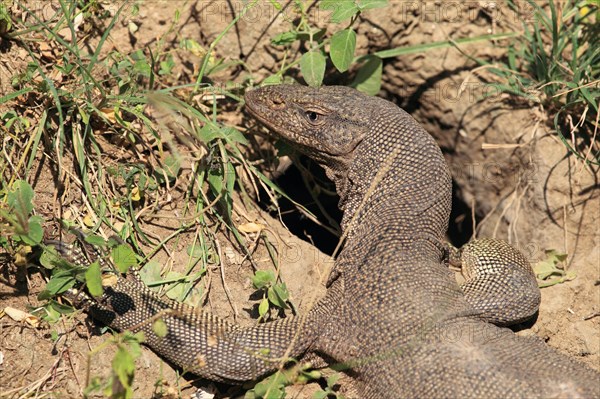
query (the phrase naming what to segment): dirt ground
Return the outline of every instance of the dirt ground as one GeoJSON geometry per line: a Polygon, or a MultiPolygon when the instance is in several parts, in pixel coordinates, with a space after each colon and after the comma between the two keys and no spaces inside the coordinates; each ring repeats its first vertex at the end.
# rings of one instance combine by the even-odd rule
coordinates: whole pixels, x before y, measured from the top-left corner
{"type": "MultiPolygon", "coordinates": [[[[453,171],[456,196],[450,239],[460,243],[471,235],[472,214],[477,220],[477,236],[493,236],[511,241],[534,262],[544,259],[544,250],[557,250],[568,254],[567,268],[578,273],[575,280],[542,289],[542,305],[536,323],[518,334],[537,335],[561,351],[600,371],[600,202],[598,169],[582,167],[551,132],[544,110],[527,105],[512,104],[500,93],[481,101],[481,94],[489,81],[484,72],[474,74],[475,65],[456,50],[447,49],[398,57],[384,62],[384,84],[380,94],[408,110],[437,139],[453,171]]],[[[5,317],[0,320],[0,397],[81,398],[87,375],[107,376],[116,347],[109,344],[89,355],[90,351],[101,346],[108,338],[81,313],[53,325],[36,329],[5,317]]],[[[381,49],[520,29],[514,13],[498,4],[495,9],[473,1],[457,8],[438,1],[427,8],[405,2],[393,2],[390,11],[371,10],[364,15],[358,29],[357,53],[361,54],[381,49]]],[[[223,1],[144,1],[137,16],[125,11],[110,35],[110,44],[124,54],[151,45],[161,38],[174,48],[182,38],[194,38],[206,47],[223,31],[242,4],[223,1]],[[177,10],[180,14],[173,30],[168,30],[177,10]],[[138,28],[132,34],[131,22],[138,28]]],[[[244,60],[244,69],[224,72],[222,82],[241,81],[249,76],[258,81],[278,70],[282,56],[269,45],[269,39],[288,28],[289,21],[277,14],[269,1],[262,1],[223,38],[215,50],[220,57],[244,60]]],[[[268,226],[269,239],[279,247],[282,263],[282,276],[301,312],[312,296],[323,294],[323,276],[330,258],[315,247],[291,234],[282,223],[257,207],[249,208],[237,201],[241,214],[235,222],[258,221],[268,226]]],[[[237,253],[233,244],[222,247],[225,256],[223,278],[217,268],[208,272],[212,282],[207,305],[217,315],[244,325],[256,323],[258,301],[251,284],[252,266],[237,253]]],[[[211,386],[208,382],[187,380],[146,348],[137,363],[134,385],[136,398],[191,396],[197,386],[211,386]]],[[[9,307],[25,310],[41,305],[36,297],[43,287],[43,278],[33,270],[23,281],[12,265],[0,264],[0,310],[9,307]]],[[[50,220],[64,204],[55,197],[56,185],[46,158],[38,160],[34,182],[36,210],[50,220]]],[[[15,43],[1,48],[0,82],[4,82],[27,64],[27,54],[15,43]]],[[[180,242],[170,245],[170,253],[159,252],[154,259],[162,263],[186,264],[185,234],[180,242]]],[[[479,43],[462,49],[475,57],[501,57],[503,44],[479,43]]],[[[177,61],[179,84],[190,83],[200,59],[177,61]]],[[[289,397],[308,398],[319,387],[315,384],[290,388],[289,397]]],[[[239,111],[221,115],[231,126],[248,126],[248,121],[239,111]]],[[[243,396],[244,389],[218,385],[219,397],[243,396]]],[[[147,225],[148,232],[156,237],[170,233],[172,227],[167,220],[163,226],[147,225]]],[[[269,263],[265,248],[260,246],[254,256],[259,267],[269,263]]],[[[316,12],[312,17],[323,26],[324,17],[316,12]]],[[[177,201],[171,201],[169,211],[177,212],[177,201]]],[[[105,142],[109,154],[114,143],[105,142]]]]}

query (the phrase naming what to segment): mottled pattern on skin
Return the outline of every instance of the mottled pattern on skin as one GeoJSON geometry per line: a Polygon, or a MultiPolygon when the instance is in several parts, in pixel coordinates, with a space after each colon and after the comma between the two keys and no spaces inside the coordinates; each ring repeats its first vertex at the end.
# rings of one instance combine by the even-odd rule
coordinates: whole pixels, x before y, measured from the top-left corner
{"type": "MultiPolygon", "coordinates": [[[[344,214],[342,225],[346,239],[329,279],[327,295],[302,317],[292,317],[247,328],[231,325],[205,312],[159,298],[132,276],[121,278],[99,300],[92,300],[89,311],[113,328],[145,331],[151,349],[185,369],[210,379],[232,382],[248,381],[278,369],[286,358],[314,354],[347,373],[358,391],[356,397],[368,399],[415,397],[468,397],[579,398],[600,397],[600,374],[546,346],[541,340],[516,336],[511,330],[492,324],[511,324],[532,316],[539,306],[539,293],[531,268],[523,256],[505,242],[483,239],[470,244],[459,253],[449,250],[444,241],[451,204],[451,176],[438,146],[413,118],[390,102],[365,95],[346,87],[311,88],[279,85],[248,91],[245,102],[250,113],[293,147],[318,161],[336,185],[344,214]],[[447,266],[449,262],[461,264],[468,281],[460,288],[447,266]],[[157,337],[150,325],[158,313],[168,326],[167,336],[157,337]]],[[[70,247],[64,245],[61,252],[69,258],[70,247]]]]}
{"type": "Polygon", "coordinates": [[[461,286],[467,300],[472,306],[480,312],[480,317],[497,325],[509,325],[528,320],[537,312],[541,299],[540,293],[533,270],[524,255],[504,241],[488,238],[480,238],[470,242],[458,250],[451,248],[450,263],[461,268],[465,281],[461,286]]]}

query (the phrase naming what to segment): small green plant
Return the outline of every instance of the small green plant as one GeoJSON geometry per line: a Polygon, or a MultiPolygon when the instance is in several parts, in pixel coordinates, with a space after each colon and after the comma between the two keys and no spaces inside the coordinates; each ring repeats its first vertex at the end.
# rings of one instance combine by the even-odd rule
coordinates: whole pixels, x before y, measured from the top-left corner
{"type": "Polygon", "coordinates": [[[109,378],[105,379],[98,377],[90,378],[89,371],[86,375],[84,394],[87,396],[99,391],[106,397],[121,399],[129,399],[134,398],[133,385],[132,385],[135,373],[135,361],[141,354],[141,344],[144,340],[143,332],[135,334],[126,331],[120,334],[114,334],[111,338],[92,350],[88,355],[88,366],[92,361],[93,357],[104,350],[108,346],[116,346],[116,351],[111,364],[111,373],[109,378]]]}
{"type": "Polygon", "coordinates": [[[534,271],[539,281],[538,286],[542,288],[551,286],[575,279],[577,275],[575,271],[570,270],[566,270],[564,266],[560,266],[567,260],[567,254],[561,253],[555,250],[545,250],[546,258],[533,266],[534,271]]]}
{"type": "MultiPolygon", "coordinates": [[[[600,89],[598,82],[600,78],[600,42],[597,38],[600,33],[598,20],[599,1],[582,0],[562,2],[549,1],[546,7],[535,1],[528,0],[529,5],[534,11],[533,20],[522,20],[523,34],[517,37],[509,47],[506,61],[493,64],[477,59],[480,64],[488,66],[490,71],[503,79],[506,83],[494,84],[497,89],[543,105],[550,114],[554,114],[554,127],[564,145],[577,157],[591,164],[600,165],[600,149],[593,150],[594,143],[597,138],[600,89]]],[[[510,2],[515,11],[519,8],[510,2]]]]}
{"type": "Polygon", "coordinates": [[[258,308],[260,319],[266,320],[269,310],[271,306],[282,310],[288,308],[287,301],[289,297],[289,293],[285,284],[286,283],[278,283],[274,273],[270,270],[264,271],[259,269],[252,278],[252,282],[255,288],[263,292],[263,298],[258,308]]]}
{"type": "Polygon", "coordinates": [[[12,27],[12,21],[10,15],[9,9],[12,5],[12,0],[4,0],[0,2],[0,36],[10,31],[12,27]]]}
{"type": "MultiPolygon", "coordinates": [[[[346,1],[342,2],[329,0],[319,2],[319,7],[323,10],[331,12],[330,17],[331,22],[338,24],[347,23],[347,27],[334,33],[331,37],[325,37],[325,29],[310,25],[305,3],[300,1],[294,1],[295,10],[300,16],[298,22],[288,31],[280,34],[273,38],[271,42],[274,46],[290,46],[295,42],[306,43],[307,50],[298,61],[294,62],[283,68],[274,76],[266,80],[269,82],[278,82],[286,70],[298,63],[304,79],[309,86],[320,86],[325,75],[327,59],[330,59],[335,68],[342,73],[348,71],[351,65],[359,60],[362,64],[352,85],[358,89],[371,94],[376,94],[379,90],[381,83],[382,60],[377,55],[364,57],[360,59],[355,58],[356,40],[355,23],[362,12],[370,9],[387,7],[387,0],[368,0],[346,1]]],[[[273,2],[276,7],[280,8],[279,3],[273,2]]]]}
{"type": "Polygon", "coordinates": [[[196,267],[199,265],[212,264],[216,263],[215,255],[211,248],[205,246],[206,242],[188,246],[187,251],[189,258],[189,264],[185,272],[181,272],[170,270],[162,278],[161,271],[161,265],[155,261],[151,261],[145,264],[139,273],[142,280],[146,286],[153,290],[158,291],[164,286],[166,296],[179,302],[183,302],[193,306],[200,306],[203,295],[203,288],[198,284],[206,272],[206,267],[196,267]]]}
{"type": "MultiPolygon", "coordinates": [[[[31,128],[29,119],[23,117],[19,115],[15,112],[11,110],[6,112],[0,116],[0,120],[3,124],[6,130],[13,130],[17,134],[22,134],[31,128]]],[[[2,174],[2,170],[0,170],[0,177],[2,174]]]]}
{"type": "Polygon", "coordinates": [[[317,370],[311,370],[308,364],[298,363],[288,368],[279,371],[265,378],[259,382],[250,390],[246,392],[244,399],[281,399],[286,398],[285,387],[294,384],[306,384],[307,382],[316,380],[321,378],[321,372],[317,370]]]}
{"type": "Polygon", "coordinates": [[[131,266],[137,265],[137,259],[135,254],[129,246],[115,239],[110,239],[106,241],[101,237],[94,235],[84,237],[85,245],[89,244],[98,250],[98,259],[90,259],[90,265],[74,265],[63,259],[52,246],[45,247],[40,257],[40,264],[51,272],[51,277],[43,291],[38,295],[38,299],[52,299],[78,284],[85,284],[88,292],[94,297],[100,297],[103,293],[102,280],[104,272],[115,273],[126,273],[131,266]],[[110,256],[111,262],[103,261],[110,256]],[[114,266],[114,270],[110,269],[114,266]]]}
{"type": "Polygon", "coordinates": [[[13,247],[24,245],[31,246],[35,246],[41,243],[43,236],[43,231],[42,226],[43,220],[40,216],[32,215],[34,208],[33,202],[34,194],[33,190],[30,184],[23,180],[16,180],[9,189],[0,190],[0,198],[3,198],[0,208],[0,223],[4,224],[3,235],[7,240],[9,237],[13,247]]]}
{"type": "MultiPolygon", "coordinates": [[[[310,24],[310,19],[304,2],[294,0],[294,11],[301,17],[293,19],[292,27],[287,31],[275,36],[271,41],[272,45],[290,49],[298,41],[306,50],[302,56],[286,64],[287,57],[284,57],[284,64],[276,74],[266,79],[264,83],[280,83],[286,71],[298,65],[305,81],[309,86],[317,87],[323,83],[328,59],[339,73],[346,73],[354,64],[358,66],[352,81],[349,85],[367,94],[374,95],[378,93],[381,88],[383,59],[396,57],[405,54],[422,52],[440,48],[456,46],[465,43],[498,39],[514,36],[514,33],[507,33],[487,35],[428,43],[419,45],[382,50],[371,54],[356,56],[356,26],[360,20],[361,13],[370,9],[383,8],[388,6],[388,0],[352,0],[346,1],[324,0],[317,3],[321,10],[330,12],[329,20],[336,24],[347,24],[345,28],[337,31],[329,37],[325,36],[326,30],[322,27],[317,27],[310,24]]],[[[279,2],[272,1],[276,8],[281,9],[279,2]]]]}
{"type": "Polygon", "coordinates": [[[338,381],[341,375],[338,373],[334,373],[326,379],[326,387],[322,390],[315,393],[312,398],[315,399],[324,399],[328,397],[333,397],[337,399],[344,399],[344,396],[338,392],[335,388],[338,381]]]}

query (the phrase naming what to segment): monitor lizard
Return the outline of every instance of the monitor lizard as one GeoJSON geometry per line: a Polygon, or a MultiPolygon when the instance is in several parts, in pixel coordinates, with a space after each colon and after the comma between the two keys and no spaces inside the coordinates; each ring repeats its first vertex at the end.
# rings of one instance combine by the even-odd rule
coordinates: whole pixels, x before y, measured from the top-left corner
{"type": "MultiPolygon", "coordinates": [[[[237,383],[255,379],[281,368],[288,359],[313,354],[346,373],[357,387],[357,397],[368,399],[412,397],[600,397],[600,373],[546,346],[540,339],[519,336],[503,326],[527,319],[537,311],[540,296],[531,267],[519,252],[500,240],[480,239],[455,252],[444,241],[451,204],[451,176],[437,143],[411,116],[389,101],[365,95],[351,88],[337,86],[310,88],[297,85],[275,85],[248,91],[245,98],[248,111],[276,135],[321,164],[339,192],[345,242],[327,282],[328,293],[305,314],[243,328],[213,316],[208,312],[155,296],[132,274],[118,277],[100,298],[91,298],[82,291],[69,291],[71,300],[114,329],[144,331],[148,347],[185,370],[213,380],[237,383]],[[461,265],[468,281],[459,287],[448,264],[461,265]],[[159,337],[151,324],[160,317],[167,326],[167,334],[159,337]]],[[[75,246],[53,241],[60,253],[78,265],[92,261],[75,246]]]]}

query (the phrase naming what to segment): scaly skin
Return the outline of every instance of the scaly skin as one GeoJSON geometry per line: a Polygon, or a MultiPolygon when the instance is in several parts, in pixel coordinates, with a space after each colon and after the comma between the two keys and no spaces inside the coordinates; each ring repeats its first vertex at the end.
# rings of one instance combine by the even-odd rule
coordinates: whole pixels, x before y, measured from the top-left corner
{"type": "Polygon", "coordinates": [[[336,184],[344,214],[342,226],[347,237],[344,248],[337,259],[330,284],[341,286],[341,306],[328,316],[312,349],[352,368],[351,374],[359,382],[362,398],[434,397],[511,397],[600,396],[600,376],[595,372],[547,347],[537,340],[518,337],[511,331],[486,322],[510,324],[531,316],[539,306],[539,292],[531,269],[524,257],[509,245],[496,240],[482,239],[463,248],[463,266],[468,278],[462,291],[445,265],[444,237],[450,212],[451,184],[449,171],[438,146],[413,118],[392,103],[343,87],[308,88],[299,86],[270,86],[246,93],[246,103],[250,113],[293,147],[317,160],[336,184]]]}
{"type": "MultiPolygon", "coordinates": [[[[289,318],[244,329],[224,322],[201,310],[196,310],[157,297],[133,278],[122,278],[99,299],[84,306],[111,327],[145,331],[151,349],[189,371],[211,379],[238,382],[256,378],[280,367],[283,359],[314,353],[347,373],[356,383],[360,398],[370,399],[412,397],[582,397],[600,397],[600,374],[544,345],[540,340],[518,337],[510,330],[489,323],[509,324],[527,317],[537,309],[540,297],[530,268],[515,249],[490,239],[474,243],[463,254],[463,268],[473,279],[460,289],[447,266],[448,252],[444,240],[451,204],[451,178],[439,147],[412,117],[390,102],[365,95],[346,87],[309,88],[298,86],[270,86],[247,92],[246,101],[249,112],[293,147],[318,161],[336,185],[344,214],[342,225],[346,239],[328,283],[328,294],[303,318],[289,318]],[[157,337],[150,325],[158,312],[170,331],[166,337],[157,337]],[[482,263],[482,272],[469,269],[473,263],[482,263]],[[510,302],[516,293],[522,299],[510,302]]],[[[69,257],[71,251],[66,245],[61,252],[69,257]]]]}

